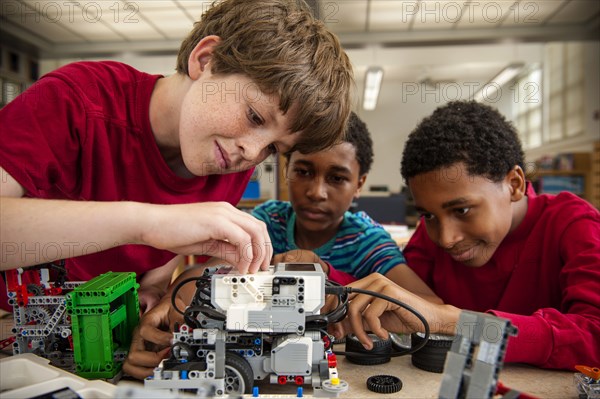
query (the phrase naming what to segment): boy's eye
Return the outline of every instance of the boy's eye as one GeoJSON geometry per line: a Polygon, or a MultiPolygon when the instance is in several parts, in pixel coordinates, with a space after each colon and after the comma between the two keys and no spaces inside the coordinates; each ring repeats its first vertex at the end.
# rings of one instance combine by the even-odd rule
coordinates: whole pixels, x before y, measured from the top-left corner
{"type": "Polygon", "coordinates": [[[330,176],[329,179],[330,182],[336,183],[338,184],[343,182],[347,180],[346,179],[344,176],[337,176],[333,175],[335,176],[330,176]]]}
{"type": "Polygon", "coordinates": [[[300,176],[305,177],[310,175],[310,172],[308,170],[299,168],[294,168],[293,171],[296,175],[300,176]]]}
{"type": "Polygon", "coordinates": [[[253,109],[249,107],[248,110],[248,118],[253,124],[257,125],[261,125],[263,124],[263,120],[262,119],[253,109]]]}
{"type": "Polygon", "coordinates": [[[421,216],[422,217],[427,221],[430,221],[434,219],[434,215],[430,213],[422,213],[421,216]]]}
{"type": "Polygon", "coordinates": [[[458,215],[463,216],[467,214],[470,210],[470,208],[466,207],[464,208],[459,208],[455,209],[455,211],[458,215]]]}

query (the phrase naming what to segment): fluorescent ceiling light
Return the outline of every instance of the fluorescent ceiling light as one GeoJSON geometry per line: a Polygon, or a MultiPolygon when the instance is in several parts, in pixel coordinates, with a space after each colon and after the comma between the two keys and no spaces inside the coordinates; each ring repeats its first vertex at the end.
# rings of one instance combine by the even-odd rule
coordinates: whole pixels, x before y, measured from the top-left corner
{"type": "Polygon", "coordinates": [[[365,87],[363,99],[363,106],[364,110],[374,110],[376,106],[382,80],[383,76],[383,69],[379,67],[372,67],[367,70],[365,82],[365,87]]]}
{"type": "Polygon", "coordinates": [[[502,86],[514,79],[524,67],[524,63],[512,63],[506,67],[474,94],[473,99],[480,102],[484,99],[491,100],[496,100],[496,92],[500,90],[502,86]]]}

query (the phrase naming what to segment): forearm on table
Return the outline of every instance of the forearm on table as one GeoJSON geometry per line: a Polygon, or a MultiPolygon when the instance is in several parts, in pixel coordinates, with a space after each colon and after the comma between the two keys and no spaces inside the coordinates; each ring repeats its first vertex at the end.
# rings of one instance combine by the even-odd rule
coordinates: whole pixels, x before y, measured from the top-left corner
{"type": "Polygon", "coordinates": [[[47,200],[24,198],[0,197],[0,231],[2,254],[0,270],[4,270],[54,261],[93,253],[130,243],[140,243],[143,229],[142,225],[144,218],[140,217],[146,204],[131,202],[107,202],[47,200]]]}

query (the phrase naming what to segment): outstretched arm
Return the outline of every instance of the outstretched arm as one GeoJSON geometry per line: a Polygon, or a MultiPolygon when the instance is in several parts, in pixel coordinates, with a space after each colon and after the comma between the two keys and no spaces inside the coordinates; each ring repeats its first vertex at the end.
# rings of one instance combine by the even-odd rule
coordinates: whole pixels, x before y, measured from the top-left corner
{"type": "MultiPolygon", "coordinates": [[[[365,294],[351,294],[347,318],[341,323],[335,325],[332,332],[339,338],[350,332],[354,333],[363,345],[369,350],[372,346],[372,342],[366,331],[371,331],[380,337],[385,339],[389,337],[388,332],[408,333],[420,331],[424,332],[424,326],[412,313],[401,307],[388,301],[365,294]]],[[[427,321],[429,325],[431,333],[453,335],[460,315],[460,309],[450,305],[433,303],[399,286],[392,281],[378,273],[375,273],[348,286],[350,287],[377,292],[399,300],[420,312],[427,321]]]]}
{"type": "Polygon", "coordinates": [[[55,200],[20,198],[25,191],[5,170],[0,170],[2,177],[0,181],[0,234],[2,253],[0,270],[4,270],[64,259],[101,251],[125,244],[142,244],[184,255],[199,254],[221,257],[235,266],[243,273],[256,271],[260,268],[267,268],[272,255],[270,240],[264,223],[224,202],[216,202],[176,205],[159,205],[134,202],[106,202],[55,200]]]}

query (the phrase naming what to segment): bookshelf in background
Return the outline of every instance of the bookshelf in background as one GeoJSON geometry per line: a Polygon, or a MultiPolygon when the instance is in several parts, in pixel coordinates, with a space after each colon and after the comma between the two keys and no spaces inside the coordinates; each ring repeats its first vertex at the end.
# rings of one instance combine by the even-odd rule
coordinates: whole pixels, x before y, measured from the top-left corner
{"type": "MultiPolygon", "coordinates": [[[[530,173],[529,178],[532,182],[537,193],[542,194],[556,194],[562,191],[569,191],[592,203],[593,203],[593,190],[592,153],[569,153],[565,154],[560,154],[551,158],[543,158],[536,163],[536,169],[530,173]]],[[[597,208],[599,204],[594,204],[597,208]]]]}

